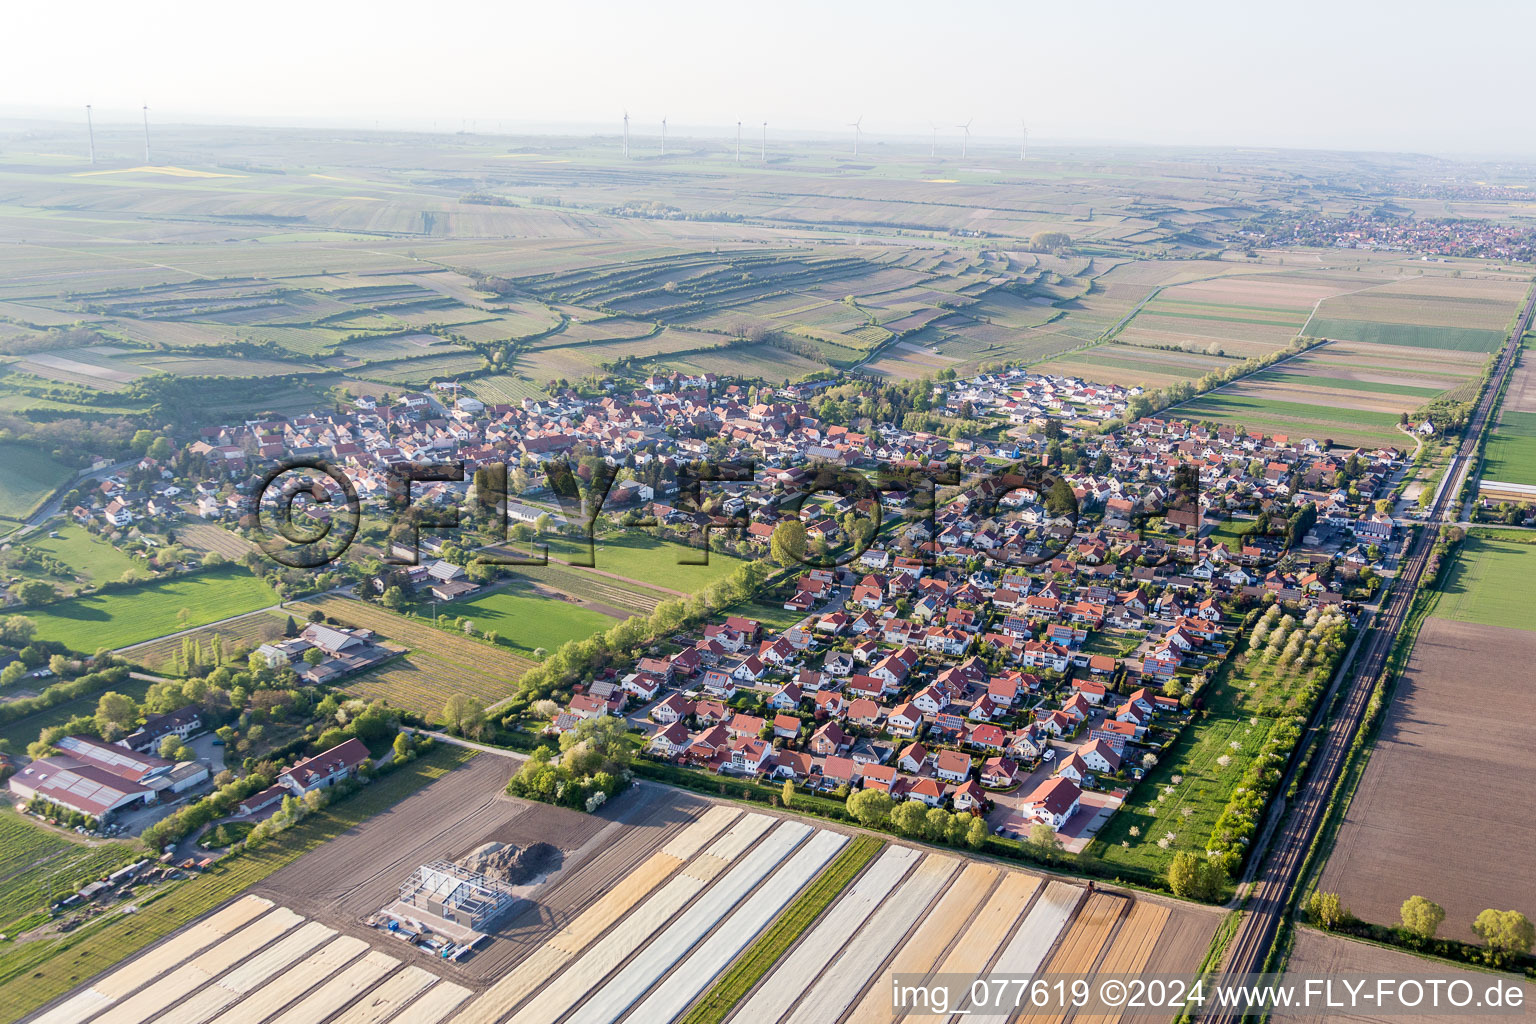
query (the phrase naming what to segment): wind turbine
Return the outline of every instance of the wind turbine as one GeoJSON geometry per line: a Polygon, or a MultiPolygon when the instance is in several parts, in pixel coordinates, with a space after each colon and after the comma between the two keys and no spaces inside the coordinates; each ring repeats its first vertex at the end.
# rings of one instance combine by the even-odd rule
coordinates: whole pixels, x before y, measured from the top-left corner
{"type": "Polygon", "coordinates": [[[760,161],[766,163],[766,132],[767,122],[765,121],[761,124],[762,132],[760,147],[760,161]]]}
{"type": "Polygon", "coordinates": [[[629,154],[629,115],[626,108],[623,114],[623,129],[622,152],[624,158],[628,160],[629,154]]]}
{"type": "Polygon", "coordinates": [[[85,107],[87,115],[90,162],[90,164],[94,166],[96,162],[94,146],[94,132],[92,118],[92,104],[86,104],[85,107]]]}
{"type": "Polygon", "coordinates": [[[1028,130],[1026,122],[1021,121],[1021,141],[1020,160],[1024,162],[1027,158],[1027,152],[1028,130]]]}
{"type": "Polygon", "coordinates": [[[661,151],[660,155],[664,157],[665,153],[667,119],[665,114],[661,120],[661,151]]]}
{"type": "Polygon", "coordinates": [[[735,161],[738,165],[740,162],[741,135],[742,129],[742,121],[738,119],[737,126],[735,156],[735,161]]]}
{"type": "Polygon", "coordinates": [[[848,125],[855,128],[855,141],[853,153],[855,157],[858,155],[858,149],[861,131],[862,114],[856,120],[848,125]]]}
{"type": "Polygon", "coordinates": [[[934,123],[930,123],[932,133],[930,157],[936,157],[937,141],[937,135],[938,125],[934,123]]]}
{"type": "Polygon", "coordinates": [[[145,165],[152,164],[150,145],[149,126],[147,115],[149,108],[145,105],[142,107],[145,139],[145,165]]]}
{"type": "Polygon", "coordinates": [[[967,148],[969,133],[969,128],[975,118],[972,118],[963,124],[955,126],[961,129],[964,133],[962,143],[962,158],[965,158],[967,154],[967,148]]]}

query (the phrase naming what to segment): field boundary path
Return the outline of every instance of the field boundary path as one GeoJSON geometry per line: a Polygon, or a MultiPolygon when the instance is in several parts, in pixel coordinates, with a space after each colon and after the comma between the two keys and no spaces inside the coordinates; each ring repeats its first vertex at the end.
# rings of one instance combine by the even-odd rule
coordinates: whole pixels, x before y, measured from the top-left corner
{"type": "MultiPolygon", "coordinates": [[[[1239,976],[1262,971],[1337,787],[1347,755],[1364,720],[1370,700],[1386,670],[1388,658],[1411,607],[1438,533],[1432,526],[1444,512],[1447,498],[1454,493],[1446,484],[1460,475],[1476,453],[1481,431],[1493,409],[1536,308],[1536,293],[1533,289],[1503,350],[1495,371],[1463,433],[1462,440],[1436,495],[1426,525],[1404,554],[1389,595],[1384,596],[1357,670],[1343,692],[1342,705],[1301,783],[1295,802],[1274,837],[1278,844],[1264,864],[1225,957],[1221,984],[1232,984],[1239,976]]],[[[1235,1024],[1245,1015],[1243,1009],[1215,1006],[1200,1019],[1235,1024]]],[[[1280,784],[1283,792],[1294,778],[1300,763],[1293,760],[1280,784]]],[[[1255,847],[1252,860],[1265,860],[1266,850],[1255,847]]]]}

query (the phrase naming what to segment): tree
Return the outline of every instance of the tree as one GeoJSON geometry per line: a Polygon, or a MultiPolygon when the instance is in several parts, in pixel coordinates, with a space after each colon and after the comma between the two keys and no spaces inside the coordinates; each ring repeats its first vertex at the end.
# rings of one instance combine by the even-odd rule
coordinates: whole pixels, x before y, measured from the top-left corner
{"type": "Polygon", "coordinates": [[[324,651],[318,647],[311,647],[304,652],[302,657],[305,663],[311,666],[315,666],[321,663],[325,658],[324,651]]]}
{"type": "Polygon", "coordinates": [[[71,663],[69,658],[62,654],[54,654],[49,659],[49,669],[57,676],[62,676],[69,670],[71,663]]]}
{"type": "Polygon", "coordinates": [[[443,718],[450,731],[466,736],[470,729],[478,729],[484,718],[484,708],[480,701],[466,694],[456,693],[449,697],[444,707],[443,718]]]}
{"type": "Polygon", "coordinates": [[[804,525],[796,519],[790,519],[778,524],[773,531],[770,546],[771,556],[776,563],[782,567],[803,564],[806,547],[806,535],[804,525]]]}
{"type": "Polygon", "coordinates": [[[399,732],[396,737],[393,744],[394,757],[397,762],[404,762],[409,758],[412,752],[412,748],[409,736],[404,732],[399,732]]]}
{"type": "Polygon", "coordinates": [[[925,838],[935,842],[943,841],[947,836],[952,816],[945,810],[936,807],[928,810],[925,816],[923,832],[925,838]]]}
{"type": "Polygon", "coordinates": [[[138,709],[132,698],[116,691],[108,691],[102,695],[98,702],[95,719],[98,730],[105,736],[107,732],[114,729],[127,731],[137,718],[138,709]]]}
{"type": "Polygon", "coordinates": [[[0,686],[9,686],[14,684],[26,675],[27,670],[25,665],[20,660],[16,660],[5,665],[0,671],[0,686]]]}
{"type": "Polygon", "coordinates": [[[30,643],[35,633],[36,627],[32,619],[22,615],[11,615],[0,621],[0,643],[15,647],[22,647],[30,643]]]}
{"type": "Polygon", "coordinates": [[[1062,848],[1062,844],[1056,832],[1048,823],[1038,822],[1031,826],[1028,835],[1028,844],[1040,853],[1054,854],[1060,852],[1062,848]]]}
{"type": "Polygon", "coordinates": [[[911,837],[918,837],[923,834],[927,823],[928,806],[920,800],[912,799],[895,806],[889,815],[891,823],[901,834],[911,837]]]}
{"type": "Polygon", "coordinates": [[[1421,896],[1416,895],[1411,897],[1403,903],[1400,912],[1403,927],[1412,934],[1423,940],[1433,939],[1439,927],[1444,921],[1446,913],[1443,907],[1421,896]]]}
{"type": "Polygon", "coordinates": [[[792,779],[786,779],[781,790],[781,802],[785,808],[792,806],[796,793],[794,783],[792,779]]]}
{"type": "Polygon", "coordinates": [[[1168,870],[1168,879],[1170,888],[1176,896],[1208,902],[1215,902],[1220,896],[1227,875],[1220,865],[1189,851],[1183,851],[1176,854],[1168,870]]]}
{"type": "Polygon", "coordinates": [[[1502,956],[1512,956],[1529,953],[1536,942],[1536,926],[1521,913],[1513,910],[1505,911],[1486,909],[1475,918],[1472,929],[1488,946],[1491,951],[1502,956]]]}
{"type": "Polygon", "coordinates": [[[181,756],[185,748],[180,738],[174,734],[169,734],[162,738],[159,750],[160,756],[165,759],[175,761],[186,759],[181,756]]]}
{"type": "Polygon", "coordinates": [[[1326,930],[1333,931],[1352,916],[1343,905],[1337,893],[1315,890],[1307,902],[1308,915],[1313,922],[1326,930]]]}
{"type": "Polygon", "coordinates": [[[21,603],[26,605],[41,604],[51,601],[56,595],[55,589],[52,584],[39,580],[30,580],[19,585],[16,590],[17,596],[21,603]]]}
{"type": "Polygon", "coordinates": [[[894,804],[893,799],[886,792],[870,789],[861,789],[848,797],[846,804],[848,812],[863,826],[869,828],[881,828],[889,821],[894,804]]]}
{"type": "Polygon", "coordinates": [[[1071,237],[1068,233],[1059,231],[1041,231],[1032,235],[1030,242],[1032,250],[1039,252],[1054,252],[1065,249],[1071,249],[1071,237]]]}
{"type": "Polygon", "coordinates": [[[972,818],[968,826],[965,838],[966,845],[974,850],[980,850],[985,846],[988,836],[988,832],[985,819],[979,816],[972,818]]]}

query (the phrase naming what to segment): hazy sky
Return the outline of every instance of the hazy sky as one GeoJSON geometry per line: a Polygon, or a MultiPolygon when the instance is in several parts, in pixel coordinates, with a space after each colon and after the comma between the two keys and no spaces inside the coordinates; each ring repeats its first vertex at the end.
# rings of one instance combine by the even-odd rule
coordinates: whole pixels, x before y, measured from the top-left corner
{"type": "Polygon", "coordinates": [[[677,127],[769,122],[771,130],[836,130],[862,113],[867,135],[926,133],[932,121],[950,136],[969,117],[976,137],[1016,137],[1023,117],[1036,139],[1408,150],[1449,153],[1534,153],[1531,105],[1536,94],[1536,2],[1182,2],[920,3],[781,0],[762,4],[661,0],[653,4],[596,2],[406,3],[395,0],[272,0],[259,4],[22,1],[5,12],[8,45],[0,58],[0,105],[55,114],[93,102],[102,118],[125,117],[144,102],[161,122],[228,118],[281,124],[315,120],[448,129],[471,117],[483,129],[614,122],[627,106],[637,131],[652,132],[663,113],[677,127]]]}

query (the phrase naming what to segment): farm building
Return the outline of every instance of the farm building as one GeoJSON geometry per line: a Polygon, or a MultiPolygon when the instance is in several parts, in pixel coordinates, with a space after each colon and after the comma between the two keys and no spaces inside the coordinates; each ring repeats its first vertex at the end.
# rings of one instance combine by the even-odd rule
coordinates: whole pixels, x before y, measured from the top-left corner
{"type": "Polygon", "coordinates": [[[197,762],[175,763],[149,754],[142,754],[86,736],[66,736],[57,742],[62,753],[30,762],[8,781],[9,789],[23,799],[39,797],[74,811],[100,819],[130,805],[156,803],[163,790],[178,794],[207,779],[207,766],[197,762]]]}
{"type": "Polygon", "coordinates": [[[370,757],[367,748],[359,739],[352,738],[336,746],[297,763],[278,777],[278,781],[298,797],[309,791],[327,787],[342,779],[351,777],[362,763],[370,757]]]}
{"type": "Polygon", "coordinates": [[[445,921],[456,923],[478,931],[483,929],[516,901],[514,895],[499,883],[483,875],[448,861],[439,860],[418,867],[399,889],[399,902],[445,921]]]}

